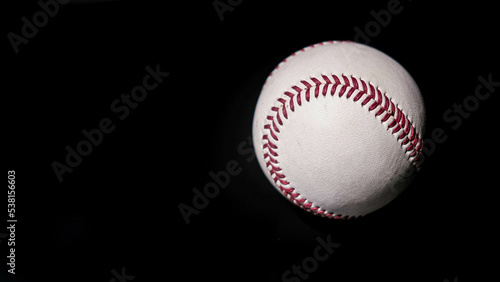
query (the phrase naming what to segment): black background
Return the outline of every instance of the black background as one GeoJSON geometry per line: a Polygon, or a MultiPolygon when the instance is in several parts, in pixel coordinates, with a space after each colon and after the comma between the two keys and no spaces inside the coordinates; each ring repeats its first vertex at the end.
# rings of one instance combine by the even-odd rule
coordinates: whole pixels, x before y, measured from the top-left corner
{"type": "Polygon", "coordinates": [[[433,148],[416,180],[401,196],[387,206],[363,218],[350,221],[335,221],[313,216],[290,204],[268,183],[256,160],[238,151],[238,145],[248,149],[254,107],[265,78],[280,61],[300,48],[326,40],[354,40],[356,26],[362,29],[375,18],[369,12],[387,9],[387,1],[244,1],[219,17],[211,1],[92,1],[61,5],[59,12],[15,53],[7,36],[10,31],[21,35],[22,17],[31,18],[40,8],[34,0],[3,8],[5,53],[3,98],[6,114],[3,139],[7,170],[16,170],[16,276],[6,273],[7,240],[1,241],[1,281],[111,281],[114,270],[135,276],[134,281],[282,281],[282,274],[312,255],[319,237],[342,245],[308,277],[308,281],[488,281],[498,276],[497,188],[496,176],[498,165],[496,102],[499,88],[454,130],[442,114],[474,93],[479,75],[499,82],[497,8],[485,1],[443,3],[401,0],[402,11],[370,39],[370,45],[392,56],[413,75],[425,99],[427,114],[427,139],[434,129],[443,129],[448,139],[433,148]],[[64,163],[67,145],[74,147],[84,138],[81,131],[95,129],[103,118],[110,118],[116,128],[60,183],[50,165],[55,161],[64,163]],[[182,203],[192,206],[193,190],[210,182],[209,171],[221,172],[232,159],[242,171],[203,209],[186,224],[178,206],[182,203]],[[110,109],[111,102],[141,83],[147,66],[156,67],[171,74],[122,121],[110,109]]]}

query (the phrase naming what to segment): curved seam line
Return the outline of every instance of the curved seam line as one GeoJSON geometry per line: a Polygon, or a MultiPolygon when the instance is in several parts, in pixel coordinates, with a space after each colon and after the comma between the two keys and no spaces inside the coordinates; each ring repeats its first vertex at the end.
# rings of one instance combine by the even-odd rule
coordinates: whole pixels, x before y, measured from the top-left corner
{"type": "Polygon", "coordinates": [[[264,156],[267,168],[271,176],[283,194],[293,203],[306,210],[315,214],[330,218],[343,219],[358,217],[338,214],[324,210],[305,199],[290,186],[285,176],[281,171],[278,160],[277,145],[272,142],[278,141],[279,128],[283,123],[280,113],[284,119],[288,119],[287,104],[290,111],[295,112],[295,105],[293,100],[295,96],[297,106],[301,106],[304,100],[308,103],[313,94],[316,99],[320,94],[325,96],[330,92],[331,97],[337,94],[339,98],[345,95],[347,99],[352,99],[355,103],[362,99],[361,104],[364,108],[368,107],[369,113],[376,110],[375,117],[383,116],[380,124],[390,122],[387,126],[388,131],[392,129],[392,135],[397,137],[397,141],[405,151],[411,164],[420,169],[417,161],[421,154],[422,142],[420,137],[407,114],[384,93],[370,83],[366,83],[363,79],[352,76],[348,77],[343,74],[340,79],[336,74],[331,75],[331,81],[329,76],[321,74],[322,81],[315,77],[310,77],[310,80],[300,80],[303,87],[296,85],[291,86],[289,90],[284,92],[284,96],[276,99],[281,105],[271,107],[271,114],[266,117],[271,122],[264,126],[264,130],[269,130],[270,138],[266,133],[262,136],[264,156]]]}

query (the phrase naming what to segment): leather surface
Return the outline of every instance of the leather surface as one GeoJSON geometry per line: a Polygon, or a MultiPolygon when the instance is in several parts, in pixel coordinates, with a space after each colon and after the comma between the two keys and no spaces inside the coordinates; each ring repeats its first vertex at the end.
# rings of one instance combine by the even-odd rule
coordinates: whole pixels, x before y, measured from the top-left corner
{"type": "MultiPolygon", "coordinates": [[[[287,118],[282,117],[283,125],[279,125],[278,141],[275,141],[278,165],[289,183],[284,188],[294,188],[300,195],[298,199],[304,198],[315,206],[330,213],[352,216],[365,215],[385,205],[397,196],[410,181],[413,168],[403,146],[388,128],[389,121],[381,122],[383,115],[377,117],[374,112],[367,109],[371,104],[362,105],[363,98],[354,102],[353,97],[329,95],[312,96],[308,102],[302,97],[301,106],[294,102],[294,112],[290,108],[290,103],[286,104],[287,110],[287,118]]],[[[264,159],[266,141],[262,137],[269,134],[269,130],[263,127],[270,122],[267,117],[273,114],[272,107],[284,107],[280,99],[291,99],[283,93],[292,90],[293,85],[302,85],[301,81],[319,77],[323,75],[352,76],[376,87],[404,112],[415,128],[420,137],[426,120],[423,101],[416,83],[403,67],[387,55],[373,48],[353,42],[333,42],[318,44],[295,53],[277,66],[264,85],[256,107],[253,125],[253,136],[256,153],[260,165],[270,182],[279,190],[279,186],[267,167],[268,159],[264,159]]]]}

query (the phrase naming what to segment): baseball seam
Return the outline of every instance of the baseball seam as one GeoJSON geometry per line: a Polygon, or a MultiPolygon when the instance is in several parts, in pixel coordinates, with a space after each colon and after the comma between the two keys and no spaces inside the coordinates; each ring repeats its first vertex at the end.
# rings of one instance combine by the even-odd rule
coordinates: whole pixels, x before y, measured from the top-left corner
{"type": "Polygon", "coordinates": [[[330,94],[333,98],[336,94],[339,98],[344,97],[360,104],[371,112],[375,113],[375,117],[380,117],[381,122],[400,144],[410,163],[418,169],[420,165],[417,161],[420,156],[422,148],[422,143],[420,135],[405,112],[385,94],[369,82],[351,75],[347,76],[343,74],[339,76],[334,74],[328,75],[322,74],[318,77],[313,77],[300,81],[300,85],[292,85],[277,101],[279,106],[271,107],[270,113],[267,117],[268,123],[264,125],[264,132],[268,133],[262,135],[264,161],[271,176],[283,194],[293,203],[312,213],[329,218],[342,219],[354,218],[362,215],[344,215],[323,209],[300,195],[287,179],[280,166],[278,159],[278,136],[284,119],[288,119],[288,115],[296,110],[296,106],[300,106],[305,102],[309,102],[313,97],[318,98],[320,94],[324,96],[330,94]]]}

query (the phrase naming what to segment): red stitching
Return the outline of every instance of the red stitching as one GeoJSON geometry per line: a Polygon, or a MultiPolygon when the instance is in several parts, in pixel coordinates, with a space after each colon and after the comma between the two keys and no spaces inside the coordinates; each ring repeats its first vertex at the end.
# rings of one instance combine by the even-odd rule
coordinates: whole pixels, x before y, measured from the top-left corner
{"type": "Polygon", "coordinates": [[[357,216],[342,215],[331,211],[326,211],[316,206],[303,197],[291,187],[283,187],[290,184],[283,173],[276,158],[279,154],[277,152],[278,147],[273,140],[278,141],[279,126],[283,125],[282,117],[288,120],[287,103],[291,111],[295,111],[294,97],[298,106],[302,106],[302,92],[305,100],[309,102],[311,98],[311,89],[314,88],[314,96],[318,97],[320,92],[320,88],[323,87],[321,93],[324,97],[327,93],[329,85],[332,85],[330,93],[332,96],[336,93],[341,98],[344,94],[348,99],[354,94],[353,102],[355,102],[366,96],[360,105],[365,106],[370,102],[373,103],[367,108],[371,112],[379,108],[375,114],[377,117],[385,113],[381,120],[383,124],[392,117],[393,119],[387,128],[393,135],[401,131],[397,137],[397,141],[402,139],[401,146],[406,147],[405,151],[408,152],[408,157],[411,164],[418,168],[418,163],[417,161],[420,156],[422,148],[422,142],[410,120],[399,107],[377,88],[360,78],[356,78],[352,76],[348,77],[343,74],[340,79],[336,74],[331,76],[321,75],[321,79],[314,77],[310,77],[310,81],[304,80],[300,81],[304,88],[296,85],[290,87],[293,89],[284,93],[286,97],[277,99],[282,105],[279,107],[272,107],[271,110],[273,115],[267,116],[268,124],[264,125],[264,129],[268,131],[272,141],[266,133],[262,138],[263,140],[264,159],[269,172],[284,195],[288,197],[293,203],[306,210],[315,214],[330,218],[341,219],[347,219],[359,217],[357,216]],[[337,86],[341,89],[337,92],[337,86]],[[274,123],[276,118],[278,124],[274,123]]]}

